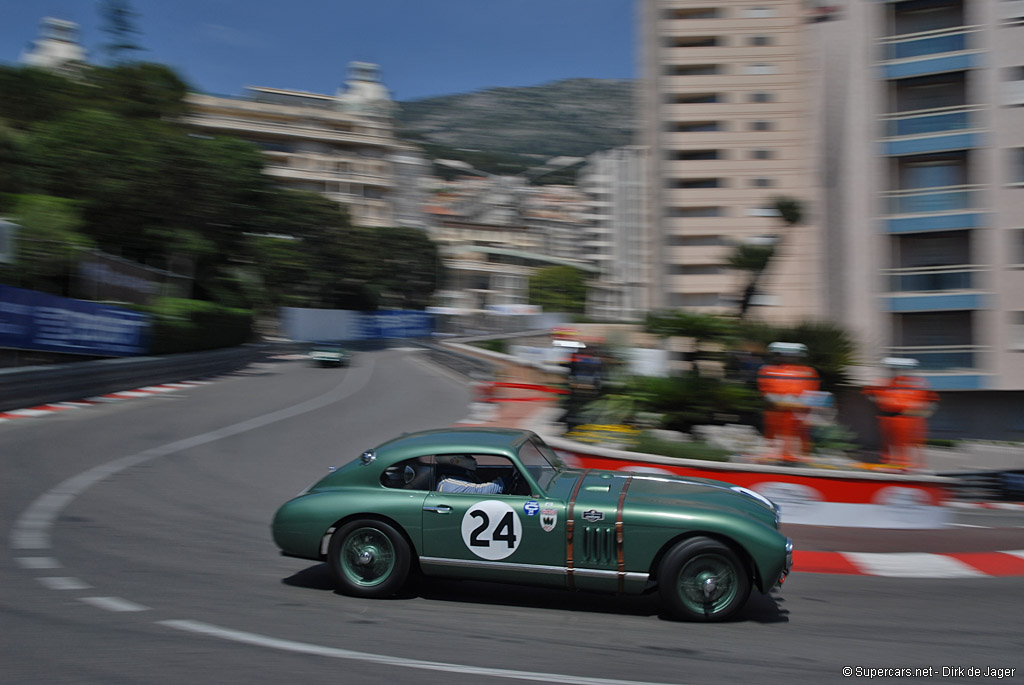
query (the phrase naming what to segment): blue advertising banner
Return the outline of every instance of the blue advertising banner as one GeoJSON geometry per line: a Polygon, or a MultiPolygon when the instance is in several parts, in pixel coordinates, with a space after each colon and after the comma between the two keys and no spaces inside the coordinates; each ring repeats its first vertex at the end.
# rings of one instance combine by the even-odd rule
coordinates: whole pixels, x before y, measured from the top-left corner
{"type": "Polygon", "coordinates": [[[365,313],[360,316],[360,333],[362,339],[386,339],[423,338],[431,336],[434,330],[435,315],[420,311],[390,310],[384,310],[372,313],[365,313]]]}
{"type": "Polygon", "coordinates": [[[127,356],[144,354],[147,350],[148,316],[139,312],[103,304],[55,296],[35,291],[0,285],[0,347],[38,350],[96,356],[127,356]]]}

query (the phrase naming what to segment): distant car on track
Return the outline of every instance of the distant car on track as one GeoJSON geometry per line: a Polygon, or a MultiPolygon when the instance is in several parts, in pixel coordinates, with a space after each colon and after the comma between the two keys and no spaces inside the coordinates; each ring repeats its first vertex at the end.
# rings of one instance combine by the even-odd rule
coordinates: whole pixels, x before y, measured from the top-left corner
{"type": "Polygon", "coordinates": [[[570,469],[536,433],[520,429],[459,427],[416,432],[390,440],[335,470],[280,507],[273,520],[272,534],[283,555],[327,562],[341,593],[362,597],[385,597],[400,591],[411,574],[529,584],[575,589],[637,594],[658,590],[668,615],[681,619],[709,621],[728,619],[744,605],[753,586],[765,594],[784,581],[792,565],[792,542],[778,531],[779,508],[758,493],[722,482],[666,475],[570,469]]]}
{"type": "Polygon", "coordinates": [[[332,342],[318,342],[313,344],[312,348],[309,354],[311,361],[320,366],[347,366],[350,361],[350,353],[340,343],[332,342]]]}

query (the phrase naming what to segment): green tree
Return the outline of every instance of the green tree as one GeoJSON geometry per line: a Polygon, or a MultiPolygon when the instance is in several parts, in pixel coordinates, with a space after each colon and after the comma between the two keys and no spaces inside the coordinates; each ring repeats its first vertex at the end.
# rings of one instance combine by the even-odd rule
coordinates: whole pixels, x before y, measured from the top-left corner
{"type": "MultiPolygon", "coordinates": [[[[761,277],[775,253],[779,244],[785,237],[785,233],[773,237],[771,244],[764,245],[748,244],[738,244],[727,259],[727,263],[733,268],[747,272],[750,276],[740,298],[739,315],[741,319],[745,317],[757,292],[758,285],[761,277]]],[[[802,206],[797,199],[781,196],[774,199],[773,207],[786,227],[790,228],[802,222],[803,216],[802,206]]]]}
{"type": "Polygon", "coordinates": [[[40,68],[21,66],[17,67],[0,65],[0,119],[6,120],[7,124],[16,129],[25,130],[38,123],[60,117],[77,108],[90,94],[84,84],[40,68]]]}
{"type": "Polygon", "coordinates": [[[376,255],[373,281],[378,290],[382,305],[396,308],[423,310],[430,302],[438,283],[440,260],[437,247],[422,230],[407,228],[380,228],[371,230],[367,237],[376,248],[376,255]]]}
{"type": "Polygon", "coordinates": [[[63,198],[35,195],[22,195],[15,197],[11,214],[20,229],[17,234],[15,273],[12,277],[12,282],[20,287],[62,295],[70,295],[70,280],[83,251],[93,247],[93,243],[79,231],[83,223],[74,202],[63,198]]]}
{"type": "Polygon", "coordinates": [[[127,60],[130,54],[141,50],[135,38],[139,33],[135,23],[138,14],[133,10],[128,0],[101,0],[99,11],[103,22],[103,30],[107,37],[107,42],[102,46],[111,64],[117,64],[127,60]]]}
{"type": "Polygon", "coordinates": [[[855,361],[857,353],[857,346],[851,334],[839,325],[830,322],[806,321],[787,326],[775,326],[763,324],[749,323],[743,325],[740,334],[743,339],[755,342],[764,347],[775,341],[799,343],[804,344],[808,351],[804,363],[814,368],[821,378],[823,389],[834,392],[838,386],[849,383],[847,370],[855,361]]]}
{"type": "Polygon", "coordinates": [[[540,306],[545,310],[550,312],[583,313],[585,309],[587,290],[585,272],[570,266],[554,266],[541,269],[531,276],[529,280],[528,293],[529,303],[540,306]]]}

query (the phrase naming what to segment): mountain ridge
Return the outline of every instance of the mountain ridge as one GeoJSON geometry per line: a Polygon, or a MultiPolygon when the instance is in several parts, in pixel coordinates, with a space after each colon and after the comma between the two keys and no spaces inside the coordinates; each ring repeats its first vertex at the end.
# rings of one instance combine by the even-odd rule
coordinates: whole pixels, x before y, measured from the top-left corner
{"type": "Polygon", "coordinates": [[[524,87],[500,87],[466,93],[424,98],[397,103],[396,128],[399,137],[424,146],[433,157],[443,153],[451,158],[463,159],[474,154],[479,162],[480,155],[504,159],[520,157],[525,164],[544,158],[558,156],[585,156],[597,151],[632,144],[635,127],[634,98],[635,81],[623,80],[577,78],[524,87]]]}

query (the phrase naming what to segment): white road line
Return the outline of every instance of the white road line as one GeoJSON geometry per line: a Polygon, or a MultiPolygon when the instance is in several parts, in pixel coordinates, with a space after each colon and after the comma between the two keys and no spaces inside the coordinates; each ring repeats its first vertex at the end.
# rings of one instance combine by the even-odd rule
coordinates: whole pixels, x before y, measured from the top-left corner
{"type": "Polygon", "coordinates": [[[137,391],[120,391],[108,394],[112,396],[128,398],[136,398],[149,397],[152,393],[137,391]]]}
{"type": "Polygon", "coordinates": [[[566,683],[576,685],[665,685],[661,683],[573,676],[569,675],[470,666],[380,655],[273,638],[251,633],[224,628],[200,622],[185,620],[164,620],[156,623],[174,629],[228,640],[251,645],[332,658],[360,661],[400,667],[459,674],[551,683],[566,683]]]}
{"type": "Polygon", "coordinates": [[[915,578],[953,578],[988,577],[986,574],[954,558],[938,554],[922,553],[848,553],[842,555],[866,574],[878,576],[915,578]]]}
{"type": "Polygon", "coordinates": [[[57,559],[50,557],[19,557],[14,560],[21,568],[38,570],[45,569],[51,569],[60,568],[61,564],[57,559]]]}
{"type": "Polygon", "coordinates": [[[1024,550],[1016,550],[1012,551],[1003,551],[1002,553],[1018,557],[1024,560],[1024,550]]]}
{"type": "Polygon", "coordinates": [[[123,599],[115,597],[81,597],[80,601],[102,609],[114,612],[138,612],[150,610],[148,607],[123,599]]]}
{"type": "Polygon", "coordinates": [[[72,577],[40,577],[36,579],[45,586],[53,590],[82,590],[91,588],[92,586],[82,580],[72,577]]]}

